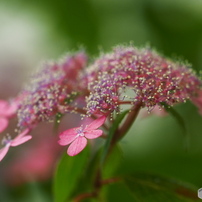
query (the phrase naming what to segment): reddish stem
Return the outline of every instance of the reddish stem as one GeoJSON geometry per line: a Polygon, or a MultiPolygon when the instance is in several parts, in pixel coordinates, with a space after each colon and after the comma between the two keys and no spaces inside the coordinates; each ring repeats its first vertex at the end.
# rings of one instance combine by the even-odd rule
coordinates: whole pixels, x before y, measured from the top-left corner
{"type": "Polygon", "coordinates": [[[117,142],[125,135],[126,135],[126,134],[134,122],[137,117],[138,114],[141,108],[142,104],[142,102],[137,103],[133,108],[132,108],[127,117],[125,121],[121,127],[117,130],[116,130],[112,140],[111,147],[117,142]]]}
{"type": "Polygon", "coordinates": [[[127,104],[132,105],[130,104],[134,102],[131,101],[119,101],[118,103],[119,105],[123,104],[127,104]]]}
{"type": "Polygon", "coordinates": [[[101,137],[100,135],[100,138],[107,139],[107,135],[103,133],[101,137]]]}
{"type": "Polygon", "coordinates": [[[116,182],[121,181],[121,178],[112,178],[101,181],[98,178],[100,178],[99,176],[97,179],[99,181],[95,181],[95,187],[96,187],[95,191],[87,193],[83,193],[79,195],[75,198],[74,197],[73,202],[79,202],[85,199],[89,198],[93,198],[97,196],[101,187],[107,184],[115,183],[116,182]]]}
{"type": "Polygon", "coordinates": [[[109,184],[121,181],[123,179],[116,177],[118,178],[112,178],[104,180],[101,182],[103,186],[104,185],[109,184]]]}
{"type": "Polygon", "coordinates": [[[78,195],[75,199],[74,197],[73,202],[79,202],[87,198],[92,198],[96,196],[94,192],[90,192],[92,193],[85,193],[78,195]]]}

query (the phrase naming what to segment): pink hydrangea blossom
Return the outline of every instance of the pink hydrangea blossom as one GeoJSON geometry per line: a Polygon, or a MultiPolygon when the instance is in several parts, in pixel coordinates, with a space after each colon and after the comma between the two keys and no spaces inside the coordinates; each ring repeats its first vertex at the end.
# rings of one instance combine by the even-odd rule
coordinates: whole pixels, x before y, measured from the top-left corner
{"type": "Polygon", "coordinates": [[[105,114],[107,110],[112,113],[115,111],[118,113],[120,104],[124,102],[128,104],[134,105],[138,102],[142,101],[142,107],[146,107],[150,113],[156,105],[161,106],[161,103],[165,103],[170,106],[183,102],[195,96],[202,85],[201,80],[196,75],[189,65],[170,60],[147,48],[140,49],[129,47],[119,46],[112,51],[112,52],[105,55],[103,53],[90,67],[86,75],[90,94],[86,98],[88,116],[95,114],[105,114]],[[125,96],[126,91],[130,91],[130,95],[125,96]]]}
{"type": "MultiPolygon", "coordinates": [[[[38,130],[39,135],[35,137],[35,140],[21,151],[15,153],[15,158],[7,164],[5,172],[1,171],[5,174],[1,175],[1,179],[10,185],[17,186],[30,181],[43,181],[49,179],[52,175],[61,150],[61,147],[57,144],[56,137],[45,133],[44,136],[40,136],[40,131],[38,130]]],[[[47,132],[47,128],[42,131],[47,132]]],[[[48,131],[50,130],[48,127],[48,131]]]]}
{"type": "Polygon", "coordinates": [[[100,137],[103,133],[103,131],[99,129],[96,129],[103,125],[107,117],[103,116],[99,118],[98,118],[88,125],[83,126],[69,129],[63,132],[59,135],[60,139],[58,142],[62,146],[71,144],[70,145],[68,148],[67,153],[70,156],[74,156],[81,152],[86,146],[87,144],[87,139],[94,139],[100,137]]]}
{"type": "Polygon", "coordinates": [[[10,102],[8,102],[4,100],[0,100],[0,133],[4,131],[7,127],[9,122],[9,118],[13,116],[16,112],[17,108],[17,104],[14,101],[9,103],[10,102]]]}
{"type": "Polygon", "coordinates": [[[51,63],[45,64],[33,75],[31,81],[19,95],[21,99],[19,105],[19,109],[17,114],[18,118],[18,125],[20,128],[27,127],[31,127],[36,125],[41,122],[46,121],[52,121],[53,117],[58,113],[72,111],[75,107],[75,102],[73,103],[76,97],[77,93],[84,94],[87,87],[81,84],[80,80],[80,74],[85,66],[87,61],[87,56],[83,52],[79,52],[73,55],[67,55],[62,61],[58,62],[51,63]]]}
{"type": "Polygon", "coordinates": [[[4,158],[8,151],[11,146],[14,147],[24,143],[31,139],[32,137],[31,135],[27,135],[30,131],[30,129],[26,129],[23,131],[17,136],[13,139],[12,139],[9,137],[7,137],[3,138],[2,143],[4,145],[6,145],[1,149],[0,150],[0,161],[4,158]]]}

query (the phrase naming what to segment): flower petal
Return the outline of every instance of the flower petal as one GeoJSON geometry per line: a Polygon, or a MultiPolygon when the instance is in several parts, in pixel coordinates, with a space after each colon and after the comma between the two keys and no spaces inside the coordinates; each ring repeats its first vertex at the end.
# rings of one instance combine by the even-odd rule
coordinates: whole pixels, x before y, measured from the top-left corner
{"type": "Polygon", "coordinates": [[[94,130],[85,132],[85,137],[89,139],[94,139],[100,137],[102,135],[103,131],[98,129],[99,130],[94,130]]]}
{"type": "Polygon", "coordinates": [[[75,137],[76,139],[77,134],[76,129],[80,128],[78,127],[76,128],[72,128],[67,130],[63,132],[59,135],[60,140],[57,142],[61,145],[67,145],[74,141],[75,137]]]}
{"type": "Polygon", "coordinates": [[[1,149],[0,150],[0,161],[4,158],[7,153],[9,149],[10,145],[7,145],[1,149]]]}
{"type": "Polygon", "coordinates": [[[24,136],[30,132],[30,129],[26,128],[28,129],[26,129],[23,131],[12,140],[11,139],[11,144],[12,146],[16,146],[23,143],[27,141],[32,138],[32,136],[28,136],[29,138],[30,139],[26,140],[26,137],[24,140],[24,136]]]}
{"type": "Polygon", "coordinates": [[[4,100],[0,100],[0,115],[3,116],[8,117],[14,115],[17,109],[17,104],[14,102],[10,103],[4,100]]]}
{"type": "Polygon", "coordinates": [[[29,130],[31,129],[27,128],[26,129],[22,131],[19,135],[14,138],[14,140],[15,140],[22,137],[26,135],[31,131],[29,130]]]}
{"type": "Polygon", "coordinates": [[[7,110],[8,106],[8,102],[4,100],[0,100],[0,115],[4,115],[6,110],[7,110]]]}
{"type": "Polygon", "coordinates": [[[103,116],[99,118],[93,121],[93,122],[86,126],[85,131],[93,130],[98,128],[102,125],[103,125],[106,119],[106,118],[107,117],[103,116]]]}
{"type": "Polygon", "coordinates": [[[0,118],[0,134],[2,132],[7,128],[8,124],[8,119],[1,117],[0,118]]]}
{"type": "Polygon", "coordinates": [[[62,132],[59,136],[61,138],[65,137],[69,135],[75,135],[76,137],[77,133],[77,129],[79,129],[79,127],[74,127],[76,128],[71,128],[62,132]]]}
{"type": "Polygon", "coordinates": [[[10,144],[12,146],[17,146],[26,142],[32,138],[32,136],[30,135],[28,135],[17,139],[13,139],[10,144]]]}
{"type": "Polygon", "coordinates": [[[81,152],[86,146],[87,144],[87,139],[84,137],[79,136],[79,137],[74,140],[69,147],[67,151],[67,154],[70,156],[74,156],[81,152]]]}
{"type": "Polygon", "coordinates": [[[17,103],[13,102],[11,103],[10,103],[6,111],[5,110],[6,117],[8,117],[13,116],[16,112],[18,108],[18,107],[17,103]]]}
{"type": "Polygon", "coordinates": [[[27,135],[30,131],[30,129],[26,128],[28,129],[26,129],[23,131],[12,140],[11,141],[11,146],[17,146],[24,143],[25,142],[31,139],[33,137],[31,135],[27,135]]]}

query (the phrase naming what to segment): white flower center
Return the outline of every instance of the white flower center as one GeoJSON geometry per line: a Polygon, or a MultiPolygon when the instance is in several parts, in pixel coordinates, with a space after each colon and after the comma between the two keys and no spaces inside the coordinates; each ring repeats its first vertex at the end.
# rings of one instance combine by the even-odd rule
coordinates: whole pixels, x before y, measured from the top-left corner
{"type": "Polygon", "coordinates": [[[10,144],[11,140],[11,136],[8,134],[4,137],[3,138],[1,142],[2,145],[5,146],[9,144],[10,144]]]}
{"type": "Polygon", "coordinates": [[[83,137],[85,136],[84,132],[83,125],[78,129],[77,129],[76,133],[77,132],[76,138],[80,136],[83,137]]]}
{"type": "Polygon", "coordinates": [[[84,136],[84,133],[82,132],[77,135],[81,136],[84,136]]]}

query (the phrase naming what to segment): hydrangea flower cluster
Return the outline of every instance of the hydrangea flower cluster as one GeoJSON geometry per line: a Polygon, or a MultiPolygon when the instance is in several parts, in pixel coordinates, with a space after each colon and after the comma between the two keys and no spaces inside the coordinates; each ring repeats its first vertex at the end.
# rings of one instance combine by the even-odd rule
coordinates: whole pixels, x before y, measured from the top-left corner
{"type": "MultiPolygon", "coordinates": [[[[19,104],[17,109],[18,127],[23,130],[30,132],[38,123],[45,121],[51,121],[58,114],[62,115],[72,112],[80,113],[84,117],[94,119],[91,123],[82,125],[82,126],[66,130],[59,135],[59,144],[63,146],[70,145],[67,152],[70,156],[76,155],[84,149],[87,143],[87,139],[94,139],[102,136],[103,132],[99,127],[107,128],[113,121],[113,114],[121,113],[121,105],[128,104],[131,106],[131,111],[136,107],[142,108],[146,107],[149,112],[157,106],[162,107],[164,103],[170,106],[183,102],[189,99],[193,101],[201,111],[201,90],[202,82],[191,69],[190,66],[179,62],[175,62],[160,55],[154,51],[148,48],[139,49],[132,47],[119,46],[113,49],[111,53],[106,54],[102,53],[92,64],[87,67],[87,56],[82,52],[69,55],[60,62],[45,64],[36,74],[32,76],[30,84],[20,93],[17,99],[19,104]],[[126,95],[129,90],[131,95],[126,95]]],[[[30,136],[22,136],[23,132],[18,136],[23,139],[18,143],[22,143],[30,139],[30,136]]],[[[16,139],[7,141],[6,148],[13,145],[16,139]]],[[[0,150],[1,160],[5,155],[8,149],[0,150]]],[[[124,128],[130,124],[123,124],[122,132],[127,131],[124,128]]],[[[132,120],[127,123],[132,123],[132,120]]]]}
{"type": "Polygon", "coordinates": [[[89,80],[90,96],[86,99],[88,112],[90,114],[99,112],[105,114],[106,110],[114,111],[114,110],[118,111],[119,105],[125,98],[122,94],[128,89],[132,89],[133,95],[126,101],[130,101],[132,105],[138,102],[142,101],[142,107],[147,107],[150,112],[156,105],[161,105],[162,102],[172,106],[177,103],[184,102],[188,99],[197,95],[201,86],[201,82],[190,68],[183,64],[174,62],[161,56],[155,52],[148,49],[138,49],[131,47],[116,47],[113,52],[106,55],[102,55],[90,68],[89,75],[89,80]]]}
{"type": "Polygon", "coordinates": [[[25,89],[19,96],[21,100],[18,112],[18,126],[21,128],[34,126],[39,123],[43,121],[51,120],[52,117],[58,113],[62,113],[73,110],[70,106],[72,103],[72,98],[76,97],[77,93],[84,94],[83,86],[79,83],[79,77],[82,71],[82,68],[86,65],[86,61],[87,57],[83,52],[81,52],[74,55],[70,55],[66,57],[63,61],[59,63],[45,64],[37,73],[32,76],[30,84],[25,89]]]}

